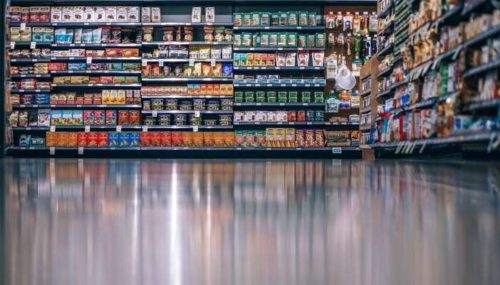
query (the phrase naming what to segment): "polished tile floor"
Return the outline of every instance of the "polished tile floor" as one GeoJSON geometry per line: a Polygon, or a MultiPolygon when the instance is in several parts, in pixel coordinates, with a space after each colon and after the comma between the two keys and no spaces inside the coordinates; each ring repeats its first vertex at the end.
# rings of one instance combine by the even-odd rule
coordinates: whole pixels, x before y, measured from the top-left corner
{"type": "Polygon", "coordinates": [[[452,161],[383,161],[371,162],[340,160],[261,160],[230,161],[224,160],[54,160],[0,159],[5,205],[2,209],[5,251],[2,268],[9,285],[183,284],[381,284],[500,284],[500,164],[452,161]]]}

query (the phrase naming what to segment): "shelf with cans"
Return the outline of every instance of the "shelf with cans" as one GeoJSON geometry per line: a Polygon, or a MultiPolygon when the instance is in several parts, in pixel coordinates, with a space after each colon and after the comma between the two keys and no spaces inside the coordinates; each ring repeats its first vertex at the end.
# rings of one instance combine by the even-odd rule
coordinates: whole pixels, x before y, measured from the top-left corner
{"type": "Polygon", "coordinates": [[[463,143],[458,138],[467,137],[467,142],[473,141],[482,142],[483,151],[494,151],[490,143],[472,134],[479,133],[492,133],[499,128],[498,122],[499,112],[497,96],[498,92],[498,53],[492,52],[500,43],[498,36],[500,32],[500,11],[496,9],[487,0],[479,5],[474,1],[464,3],[460,1],[428,5],[418,1],[408,27],[409,40],[401,49],[402,61],[401,68],[393,73],[391,80],[391,91],[395,93],[393,100],[385,102],[379,113],[380,119],[377,124],[376,148],[391,147],[399,142],[435,141],[441,143],[463,143]]]}

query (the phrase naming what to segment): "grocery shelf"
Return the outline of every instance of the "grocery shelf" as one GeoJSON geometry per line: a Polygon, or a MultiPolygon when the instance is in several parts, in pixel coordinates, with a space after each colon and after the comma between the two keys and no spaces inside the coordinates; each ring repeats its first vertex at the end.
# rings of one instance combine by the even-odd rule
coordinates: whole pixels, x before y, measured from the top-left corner
{"type": "Polygon", "coordinates": [[[483,32],[468,40],[464,43],[464,47],[466,48],[477,45],[487,40],[500,33],[500,25],[496,25],[498,26],[487,28],[485,32],[483,32]]]}
{"type": "Polygon", "coordinates": [[[299,66],[301,67],[293,66],[236,66],[232,69],[242,71],[267,71],[265,70],[274,71],[323,71],[325,68],[322,66],[299,66]]]}
{"type": "Polygon", "coordinates": [[[320,84],[300,83],[234,83],[234,87],[323,87],[326,85],[324,84],[320,84]]]}
{"type": "Polygon", "coordinates": [[[56,48],[61,48],[82,47],[97,48],[106,47],[126,47],[124,48],[131,47],[139,47],[142,45],[139,43],[51,43],[50,46],[56,48]]]}
{"type": "Polygon", "coordinates": [[[143,77],[142,80],[144,82],[175,82],[173,83],[180,82],[231,82],[234,80],[231,78],[220,78],[200,77],[187,77],[189,78],[183,77],[178,77],[168,78],[170,77],[164,78],[166,77],[160,78],[147,78],[143,77]]]}
{"type": "Polygon", "coordinates": [[[403,86],[408,83],[408,80],[406,79],[401,81],[400,81],[392,84],[391,87],[391,89],[395,89],[400,87],[403,86]]]}
{"type": "Polygon", "coordinates": [[[377,74],[377,78],[385,77],[386,76],[391,74],[392,72],[392,68],[393,70],[392,65],[391,67],[387,67],[387,68],[381,71],[377,74]]]}
{"type": "Polygon", "coordinates": [[[233,26],[233,22],[202,22],[198,23],[184,22],[151,22],[149,23],[142,23],[142,26],[154,26],[152,27],[159,26],[161,27],[166,26],[233,26]]]}
{"type": "Polygon", "coordinates": [[[191,99],[195,98],[208,99],[230,99],[235,98],[231,95],[226,95],[228,96],[220,95],[142,95],[142,99],[191,99]]]}
{"type": "Polygon", "coordinates": [[[103,74],[124,75],[141,75],[141,71],[129,71],[109,70],[63,70],[59,71],[50,71],[51,74],[56,75],[63,75],[82,74],[103,74]]]}
{"type": "Polygon", "coordinates": [[[52,90],[48,89],[11,89],[10,92],[13,93],[48,93],[52,90]]]}
{"type": "Polygon", "coordinates": [[[252,51],[322,51],[325,49],[322,47],[233,47],[233,51],[247,51],[245,52],[252,51]]]}
{"type": "Polygon", "coordinates": [[[18,104],[11,106],[15,109],[34,109],[39,108],[62,109],[86,109],[94,108],[117,109],[135,109],[142,108],[142,105],[138,104],[18,104]]]}
{"type": "Polygon", "coordinates": [[[390,87],[389,89],[382,92],[377,93],[377,96],[375,97],[379,98],[384,97],[391,94],[392,93],[392,89],[390,87]]]}
{"type": "Polygon", "coordinates": [[[497,70],[500,68],[500,58],[496,60],[467,70],[462,77],[466,78],[483,74],[490,71],[497,70]]]}
{"type": "Polygon", "coordinates": [[[360,125],[358,124],[350,123],[344,122],[346,123],[336,123],[320,121],[309,121],[307,122],[233,122],[234,127],[235,126],[315,126],[319,127],[334,126],[357,127],[360,125]]]}
{"type": "Polygon", "coordinates": [[[452,57],[452,59],[456,58],[456,57],[463,48],[463,45],[461,44],[454,47],[452,48],[446,51],[446,52],[439,56],[437,57],[441,60],[448,59],[446,58],[452,57]]]}
{"type": "Polygon", "coordinates": [[[248,31],[320,31],[325,30],[325,26],[235,26],[232,30],[239,31],[237,30],[248,31]]]}
{"type": "Polygon", "coordinates": [[[359,96],[363,96],[370,95],[371,94],[371,90],[369,89],[370,90],[366,90],[360,93],[359,96]]]}
{"type": "Polygon", "coordinates": [[[144,114],[233,114],[232,110],[228,111],[222,110],[175,110],[142,110],[141,112],[144,114]]]}
{"type": "Polygon", "coordinates": [[[31,146],[33,147],[9,147],[6,154],[18,157],[95,157],[99,158],[106,157],[112,157],[155,158],[163,157],[166,158],[197,158],[201,157],[208,158],[288,158],[292,157],[301,158],[361,158],[361,150],[357,147],[292,147],[288,148],[248,147],[144,147],[52,147],[31,146]]]}
{"type": "Polygon", "coordinates": [[[50,58],[48,57],[40,57],[38,58],[14,58],[10,59],[10,62],[13,63],[28,63],[45,62],[49,62],[50,60],[50,58]]]}
{"type": "Polygon", "coordinates": [[[141,87],[141,84],[124,84],[126,83],[120,84],[114,84],[90,83],[88,84],[52,84],[53,89],[54,88],[79,88],[86,87],[103,88],[118,87],[120,88],[141,87]]]}
{"type": "MultiPolygon", "coordinates": [[[[91,57],[92,62],[93,61],[140,61],[143,59],[140,57],[91,57]]],[[[55,61],[86,61],[88,57],[80,56],[70,56],[66,57],[56,56],[54,57],[50,57],[50,60],[55,61]]]]}
{"type": "Polygon", "coordinates": [[[233,60],[231,59],[186,59],[164,58],[142,58],[143,63],[144,62],[163,62],[170,63],[168,62],[179,63],[199,62],[207,62],[209,63],[213,61],[214,62],[233,62],[233,60]]]}
{"type": "Polygon", "coordinates": [[[450,9],[443,14],[442,15],[437,21],[438,23],[442,24],[446,24],[452,22],[458,21],[462,18],[459,15],[461,14],[463,7],[463,3],[457,3],[459,4],[455,4],[455,6],[450,9]]]}
{"type": "Polygon", "coordinates": [[[7,48],[11,49],[13,44],[15,49],[15,47],[25,47],[27,48],[33,46],[31,45],[35,45],[37,47],[44,47],[51,46],[52,42],[40,42],[22,41],[19,41],[15,42],[10,42],[10,44],[6,46],[7,48]]]}
{"type": "Polygon", "coordinates": [[[394,45],[392,44],[389,45],[378,52],[378,56],[383,56],[389,54],[393,49],[394,45]]]}
{"type": "MultiPolygon", "coordinates": [[[[111,26],[119,26],[134,27],[143,25],[139,22],[31,22],[29,23],[24,23],[29,27],[84,27],[88,26],[90,27],[111,26]]],[[[11,23],[10,26],[16,27],[22,25],[19,23],[11,23]]]]}
{"type": "Polygon", "coordinates": [[[166,126],[160,126],[156,125],[154,126],[146,126],[144,127],[148,130],[154,130],[158,131],[165,130],[165,131],[170,130],[191,130],[195,129],[202,130],[232,130],[233,126],[232,125],[226,126],[219,125],[211,126],[206,126],[204,125],[200,126],[186,125],[178,126],[174,125],[166,126]]]}
{"type": "Polygon", "coordinates": [[[49,74],[12,74],[9,76],[13,79],[28,78],[51,78],[51,75],[49,74]]]}
{"type": "Polygon", "coordinates": [[[153,41],[151,42],[144,42],[143,41],[142,46],[148,46],[169,45],[232,45],[233,43],[234,42],[220,41],[221,42],[215,41],[211,41],[213,42],[207,41],[153,41]]]}
{"type": "Polygon", "coordinates": [[[326,105],[323,103],[234,103],[234,106],[240,107],[323,107],[326,105]]]}
{"type": "Polygon", "coordinates": [[[102,131],[106,130],[113,131],[121,129],[121,131],[126,131],[141,130],[143,126],[104,126],[106,125],[100,126],[86,126],[80,125],[82,126],[62,126],[40,127],[36,126],[30,127],[12,127],[13,131],[60,131],[58,130],[67,131],[72,131],[70,130],[79,131],[84,131],[87,127],[91,131],[102,131]]]}
{"type": "Polygon", "coordinates": [[[482,100],[472,101],[466,104],[465,103],[464,109],[467,111],[474,111],[490,109],[496,108],[500,108],[500,99],[496,98],[498,99],[482,100]]]}

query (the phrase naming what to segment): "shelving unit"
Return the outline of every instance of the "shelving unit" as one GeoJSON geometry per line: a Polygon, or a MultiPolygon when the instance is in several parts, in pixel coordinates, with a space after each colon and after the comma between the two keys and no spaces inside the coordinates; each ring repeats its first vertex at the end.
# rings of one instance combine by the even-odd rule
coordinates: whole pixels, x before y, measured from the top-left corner
{"type": "Polygon", "coordinates": [[[498,76],[499,58],[489,57],[486,45],[488,39],[498,38],[500,23],[493,22],[491,27],[484,27],[477,21],[477,27],[481,26],[481,32],[472,35],[464,34],[462,38],[452,34],[460,24],[466,32],[474,24],[474,20],[484,15],[498,12],[489,1],[474,1],[449,4],[444,1],[440,7],[422,5],[417,0],[410,6],[404,1],[395,1],[396,22],[395,27],[395,51],[401,58],[394,61],[392,80],[389,91],[381,92],[378,96],[385,101],[376,118],[377,126],[377,134],[374,141],[370,146],[376,151],[378,157],[395,157],[431,154],[464,153],[471,149],[485,153],[497,152],[499,138],[494,121],[500,116],[500,109],[497,98],[491,96],[481,87],[484,82],[498,76]],[[419,52],[423,45],[435,52],[439,41],[441,48],[436,54],[423,54],[419,52]],[[474,53],[483,55],[482,59],[474,58],[474,53]],[[415,15],[415,20],[410,24],[410,14],[415,15]],[[394,99],[387,99],[390,93],[394,93],[394,99]],[[476,61],[474,65],[469,64],[476,61]]]}
{"type": "MultiPolygon", "coordinates": [[[[192,3],[125,1],[122,5],[138,7],[160,7],[161,19],[157,22],[72,22],[8,23],[7,29],[16,28],[23,30],[37,27],[55,30],[62,28],[69,30],[106,28],[126,30],[133,36],[125,41],[124,34],[120,35],[122,42],[104,42],[100,39],[83,42],[61,41],[20,41],[11,43],[9,36],[6,43],[8,81],[25,83],[8,88],[4,100],[10,101],[6,120],[17,123],[9,129],[7,154],[19,156],[93,156],[112,155],[123,156],[149,154],[174,156],[180,153],[189,156],[207,156],[207,149],[212,155],[245,156],[285,157],[294,156],[327,157],[360,157],[355,140],[337,145],[328,135],[337,132],[359,130],[359,120],[348,120],[348,114],[358,114],[359,107],[341,108],[343,114],[334,119],[325,113],[325,92],[331,89],[332,82],[326,81],[324,64],[313,64],[312,53],[325,53],[325,45],[312,47],[282,46],[252,47],[234,46],[233,40],[208,40],[203,36],[207,26],[218,30],[220,26],[234,33],[282,33],[325,34],[324,16],[326,11],[333,9],[344,10],[345,6],[328,6],[327,1],[304,1],[287,7],[286,10],[314,12],[316,24],[303,26],[295,25],[263,26],[234,26],[232,14],[259,11],[279,12],[284,10],[282,2],[254,3],[250,1],[244,5],[236,1],[217,1],[202,6],[215,6],[216,14],[215,23],[207,22],[204,15],[199,23],[190,23],[192,3]],[[280,129],[313,130],[317,146],[299,147],[290,146],[254,147],[247,145],[240,147],[235,143],[226,147],[196,147],[190,146],[168,147],[137,146],[133,138],[130,145],[96,147],[91,145],[48,146],[49,137],[66,134],[111,135],[138,137],[147,132],[152,136],[180,131],[194,137],[207,136],[211,133],[223,133],[237,139],[240,131],[262,132],[273,128],[280,129]],[[304,66],[234,66],[230,77],[188,75],[183,70],[180,74],[152,76],[143,72],[149,64],[165,67],[181,66],[185,69],[199,65],[235,65],[234,58],[184,58],[150,57],[153,49],[184,47],[191,53],[196,48],[231,46],[233,53],[310,53],[309,63],[304,66]],[[286,91],[288,97],[298,91],[298,100],[253,102],[234,102],[227,106],[236,98],[232,92],[223,94],[176,92],[149,93],[144,91],[154,88],[199,86],[208,84],[227,85],[236,92],[261,91],[286,91]],[[73,114],[71,120],[87,120],[77,117],[89,111],[111,115],[110,120],[121,120],[120,113],[140,114],[139,124],[108,124],[106,115],[106,125],[84,125],[79,122],[69,125],[52,125],[35,121],[35,115],[57,114],[73,114]],[[307,113],[305,121],[234,122],[235,112],[288,112],[307,113]],[[98,56],[62,54],[70,50],[138,49],[138,54],[127,56],[102,54],[98,56]],[[166,104],[194,104],[194,101],[208,105],[218,101],[219,109],[186,110],[166,108],[166,104]],[[59,65],[63,67],[50,68],[47,73],[11,73],[11,66],[23,70],[36,64],[59,65]],[[134,101],[119,104],[104,102],[104,92],[132,95],[134,101]],[[181,29],[193,29],[192,39],[179,38],[167,39],[161,34],[170,29],[181,29]],[[15,56],[8,51],[21,49],[28,50],[48,49],[42,56],[15,56]],[[250,80],[249,76],[280,75],[280,80],[250,80]],[[134,40],[138,30],[152,29],[151,40],[143,35],[141,40],[134,40]],[[162,100],[165,109],[151,110],[154,100],[162,100]],[[31,79],[51,84],[42,88],[28,84],[31,79]],[[178,124],[175,115],[184,115],[184,124],[178,124]],[[55,81],[61,77],[83,77],[79,79],[55,81]],[[28,118],[23,117],[14,119],[13,114],[25,114],[28,118]],[[93,94],[83,105],[82,97],[93,94]],[[114,68],[126,65],[135,67],[128,69],[114,68]],[[159,125],[164,118],[169,125],[159,125]],[[323,92],[315,99],[315,92],[323,92]],[[309,99],[303,99],[303,91],[309,99]],[[53,96],[61,97],[53,102],[53,96]],[[92,70],[91,66],[101,66],[92,70]]],[[[12,0],[10,5],[46,5],[35,1],[12,0]]],[[[373,2],[363,2],[364,6],[359,11],[371,11],[373,2]]],[[[114,5],[109,1],[96,0],[92,4],[103,6],[114,5]]],[[[64,6],[62,2],[50,2],[51,7],[64,6]]]]}

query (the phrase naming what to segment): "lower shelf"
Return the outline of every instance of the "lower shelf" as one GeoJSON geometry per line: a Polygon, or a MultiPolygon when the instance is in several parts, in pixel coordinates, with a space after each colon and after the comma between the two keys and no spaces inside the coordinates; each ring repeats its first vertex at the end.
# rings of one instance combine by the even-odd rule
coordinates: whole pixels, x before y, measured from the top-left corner
{"type": "Polygon", "coordinates": [[[143,158],[218,158],[350,158],[357,159],[361,158],[361,150],[357,147],[334,147],[302,148],[222,148],[208,147],[204,148],[186,147],[135,147],[123,148],[103,147],[99,148],[93,147],[86,147],[82,148],[74,147],[70,148],[28,147],[11,147],[7,149],[7,155],[18,157],[62,157],[114,158],[134,158],[138,157],[143,158]]]}

